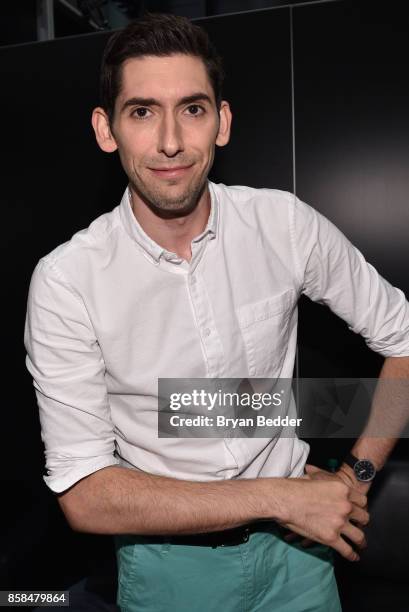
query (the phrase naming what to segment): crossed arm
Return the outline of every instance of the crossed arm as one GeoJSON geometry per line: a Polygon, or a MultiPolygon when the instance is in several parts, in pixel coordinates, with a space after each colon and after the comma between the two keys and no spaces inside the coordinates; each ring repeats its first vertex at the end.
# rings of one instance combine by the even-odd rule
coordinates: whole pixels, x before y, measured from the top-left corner
{"type": "MultiPolygon", "coordinates": [[[[358,484],[350,467],[344,463],[337,474],[330,474],[312,466],[307,468],[307,475],[300,478],[274,478],[240,479],[218,482],[194,482],[157,476],[116,466],[104,468],[81,480],[57,498],[72,529],[97,533],[179,534],[212,531],[231,528],[250,521],[273,519],[302,536],[331,546],[351,562],[359,558],[353,547],[344,540],[343,534],[359,547],[366,545],[362,528],[369,520],[366,495],[370,485],[358,484]]],[[[354,455],[371,459],[379,470],[383,466],[408,418],[409,394],[396,393],[395,397],[389,396],[387,407],[383,403],[381,384],[380,394],[376,394],[367,430],[375,423],[379,426],[386,416],[393,419],[396,437],[375,437],[362,436],[353,447],[354,455]]],[[[394,379],[404,381],[409,378],[409,357],[386,358],[379,380],[394,379]]]]}

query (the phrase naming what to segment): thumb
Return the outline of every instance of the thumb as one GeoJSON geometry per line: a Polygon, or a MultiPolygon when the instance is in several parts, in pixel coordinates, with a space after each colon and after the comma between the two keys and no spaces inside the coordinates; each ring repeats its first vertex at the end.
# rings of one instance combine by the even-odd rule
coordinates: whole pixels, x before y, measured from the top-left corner
{"type": "Polygon", "coordinates": [[[307,474],[311,474],[319,472],[323,471],[322,470],[316,466],[315,466],[311,464],[305,464],[305,468],[304,466],[305,471],[307,474]]]}

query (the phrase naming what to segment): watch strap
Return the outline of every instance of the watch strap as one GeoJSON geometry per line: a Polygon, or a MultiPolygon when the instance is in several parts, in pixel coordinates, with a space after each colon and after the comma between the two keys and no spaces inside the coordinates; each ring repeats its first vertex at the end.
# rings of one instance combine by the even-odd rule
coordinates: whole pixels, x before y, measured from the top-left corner
{"type": "Polygon", "coordinates": [[[351,453],[353,452],[349,452],[346,456],[343,461],[353,469],[355,465],[359,460],[356,456],[351,453]]]}

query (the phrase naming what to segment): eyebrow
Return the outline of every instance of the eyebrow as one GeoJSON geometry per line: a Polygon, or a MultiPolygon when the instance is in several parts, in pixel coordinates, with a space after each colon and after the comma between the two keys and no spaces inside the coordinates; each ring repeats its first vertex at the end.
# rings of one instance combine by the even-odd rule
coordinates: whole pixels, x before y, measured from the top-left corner
{"type": "MultiPolygon", "coordinates": [[[[131,106],[161,106],[160,101],[153,98],[133,97],[124,102],[121,108],[121,113],[127,108],[131,106]]],[[[202,92],[198,92],[191,95],[183,97],[177,102],[177,106],[181,106],[187,104],[191,104],[200,101],[206,101],[212,106],[212,100],[206,93],[202,92]]]]}

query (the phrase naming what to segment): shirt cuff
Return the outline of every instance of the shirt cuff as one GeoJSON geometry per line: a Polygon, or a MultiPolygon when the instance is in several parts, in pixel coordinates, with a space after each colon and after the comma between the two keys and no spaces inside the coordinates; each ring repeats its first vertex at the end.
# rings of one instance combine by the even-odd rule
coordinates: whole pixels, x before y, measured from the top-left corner
{"type": "Polygon", "coordinates": [[[83,478],[105,467],[119,465],[120,463],[119,459],[112,455],[105,457],[101,457],[97,459],[93,458],[90,460],[83,462],[77,467],[73,469],[71,468],[62,474],[60,470],[53,470],[53,474],[42,477],[48,487],[55,493],[61,493],[83,478]]]}

